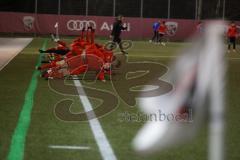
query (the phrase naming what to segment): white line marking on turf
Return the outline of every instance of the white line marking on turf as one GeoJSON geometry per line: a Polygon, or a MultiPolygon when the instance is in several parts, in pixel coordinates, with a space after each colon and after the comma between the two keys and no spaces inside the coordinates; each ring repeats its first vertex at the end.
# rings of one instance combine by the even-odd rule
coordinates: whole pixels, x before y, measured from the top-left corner
{"type": "Polygon", "coordinates": [[[19,53],[34,39],[31,38],[0,38],[0,71],[12,61],[18,54],[19,53]]]}
{"type": "Polygon", "coordinates": [[[63,145],[65,146],[57,145],[49,145],[49,148],[54,149],[61,149],[76,150],[89,150],[90,148],[91,147],[83,146],[67,146],[63,145]]]}
{"type": "MultiPolygon", "coordinates": [[[[97,118],[93,119],[89,119],[89,123],[95,139],[97,143],[99,149],[102,157],[105,160],[117,160],[117,159],[111,146],[102,128],[100,123],[97,118]]],[[[79,80],[74,80],[74,83],[77,88],[77,89],[79,96],[80,99],[83,105],[85,112],[87,112],[93,110],[93,108],[88,98],[85,93],[79,80]]]]}
{"type": "Polygon", "coordinates": [[[158,58],[176,58],[179,56],[156,56],[142,55],[129,55],[127,56],[134,57],[142,57],[153,58],[157,57],[158,58]]]}
{"type": "MultiPolygon", "coordinates": [[[[140,57],[153,58],[177,58],[180,56],[166,56],[156,55],[150,56],[152,55],[127,55],[130,57],[140,57]]],[[[233,58],[227,57],[228,60],[240,60],[240,56],[239,58],[233,58]]]]}

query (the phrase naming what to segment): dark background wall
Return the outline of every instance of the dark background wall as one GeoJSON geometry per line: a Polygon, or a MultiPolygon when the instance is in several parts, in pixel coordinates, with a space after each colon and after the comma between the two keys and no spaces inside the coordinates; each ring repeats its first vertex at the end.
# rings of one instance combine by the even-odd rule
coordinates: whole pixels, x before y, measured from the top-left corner
{"type": "MultiPolygon", "coordinates": [[[[169,0],[142,0],[142,5],[140,0],[2,0],[0,3],[0,11],[21,12],[33,13],[36,12],[40,14],[46,13],[47,14],[79,15],[88,15],[107,16],[111,16],[121,14],[127,17],[135,17],[158,18],[168,18],[187,19],[196,19],[196,2],[201,0],[170,0],[170,8],[168,7],[169,3],[169,0]]],[[[225,0],[225,11],[224,8],[224,0],[202,0],[201,14],[199,18],[203,19],[222,18],[224,13],[226,19],[233,20],[240,20],[240,0],[225,0]]]]}

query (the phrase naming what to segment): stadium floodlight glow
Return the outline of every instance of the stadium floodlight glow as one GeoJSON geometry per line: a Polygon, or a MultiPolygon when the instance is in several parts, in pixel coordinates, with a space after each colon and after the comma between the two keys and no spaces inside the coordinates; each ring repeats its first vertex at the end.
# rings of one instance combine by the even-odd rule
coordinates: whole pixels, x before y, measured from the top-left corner
{"type": "Polygon", "coordinates": [[[140,153],[149,153],[176,145],[184,142],[195,136],[203,121],[207,112],[206,101],[210,99],[210,105],[209,140],[209,160],[224,160],[224,121],[223,117],[224,111],[224,86],[225,64],[224,57],[225,51],[222,36],[224,32],[224,23],[217,21],[213,22],[209,22],[206,26],[205,31],[198,40],[194,43],[192,47],[184,51],[184,54],[178,58],[173,66],[168,78],[174,85],[174,88],[172,92],[165,95],[148,98],[140,98],[140,106],[143,111],[148,114],[152,113],[156,113],[160,110],[166,114],[178,114],[184,108],[192,108],[192,122],[166,121],[148,121],[138,133],[133,141],[133,146],[136,151],[140,153]]]}

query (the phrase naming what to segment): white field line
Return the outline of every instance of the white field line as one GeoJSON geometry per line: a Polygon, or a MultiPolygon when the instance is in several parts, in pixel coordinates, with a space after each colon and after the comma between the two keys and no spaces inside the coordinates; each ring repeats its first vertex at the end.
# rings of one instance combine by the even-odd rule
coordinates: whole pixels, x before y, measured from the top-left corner
{"type": "MultiPolygon", "coordinates": [[[[89,119],[89,123],[95,139],[97,143],[99,149],[103,160],[117,160],[117,159],[111,146],[102,128],[100,123],[97,118],[93,119],[89,119]]],[[[74,80],[74,83],[77,88],[78,94],[84,108],[85,112],[87,112],[93,110],[93,108],[88,98],[85,93],[79,80],[74,80]]]]}
{"type": "Polygon", "coordinates": [[[144,55],[127,55],[130,57],[141,57],[154,58],[154,57],[161,58],[176,58],[180,56],[158,56],[144,55]]]}
{"type": "Polygon", "coordinates": [[[72,146],[62,145],[64,146],[58,145],[49,145],[49,148],[54,149],[60,149],[75,150],[89,150],[90,148],[91,147],[83,146],[72,146]]]}
{"type": "MultiPolygon", "coordinates": [[[[127,55],[130,57],[141,57],[152,58],[156,58],[154,57],[159,58],[177,58],[180,56],[164,56],[158,55],[160,56],[156,55],[158,56],[153,55],[155,56],[147,55],[127,55]]],[[[233,58],[227,57],[228,60],[240,60],[240,56],[239,58],[233,58]]]]}
{"type": "Polygon", "coordinates": [[[0,38],[0,71],[7,65],[9,64],[11,60],[21,52],[32,40],[32,38],[0,38]]]}

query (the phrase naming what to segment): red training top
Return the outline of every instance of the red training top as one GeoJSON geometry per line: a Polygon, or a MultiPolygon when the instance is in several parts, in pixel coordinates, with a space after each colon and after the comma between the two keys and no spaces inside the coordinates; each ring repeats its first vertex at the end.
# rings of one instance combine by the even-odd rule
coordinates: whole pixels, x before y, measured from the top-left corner
{"type": "Polygon", "coordinates": [[[235,25],[234,26],[230,26],[228,29],[227,36],[230,37],[237,37],[237,29],[235,25]]]}
{"type": "Polygon", "coordinates": [[[161,24],[159,28],[159,33],[161,34],[165,34],[167,30],[167,29],[166,25],[162,24],[161,24]]]}

